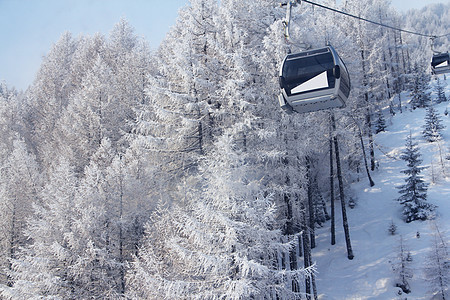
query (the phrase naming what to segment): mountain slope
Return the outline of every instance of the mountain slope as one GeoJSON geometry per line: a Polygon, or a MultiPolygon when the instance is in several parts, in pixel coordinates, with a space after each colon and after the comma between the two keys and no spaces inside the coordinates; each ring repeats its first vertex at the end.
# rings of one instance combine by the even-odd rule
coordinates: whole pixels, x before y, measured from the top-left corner
{"type": "MultiPolygon", "coordinates": [[[[357,204],[354,209],[347,209],[352,245],[355,257],[352,261],[346,258],[346,250],[339,205],[336,205],[336,245],[332,246],[330,242],[329,224],[318,230],[317,247],[313,252],[313,258],[316,262],[317,270],[317,287],[320,299],[400,299],[398,294],[399,288],[394,286],[394,275],[391,262],[395,261],[398,254],[401,235],[406,248],[411,252],[413,260],[410,265],[413,271],[413,278],[409,280],[411,294],[403,294],[403,298],[414,299],[431,299],[427,293],[428,287],[424,279],[423,268],[426,261],[426,257],[432,246],[432,234],[436,229],[436,225],[447,239],[447,246],[450,227],[450,169],[450,162],[445,160],[447,167],[447,179],[443,176],[432,184],[432,174],[439,171],[439,152],[436,143],[427,143],[421,135],[426,109],[405,110],[401,113],[397,113],[385,132],[378,133],[375,138],[376,157],[380,167],[372,174],[375,186],[370,188],[366,178],[352,185],[351,189],[355,196],[357,204]],[[418,143],[424,166],[429,167],[422,172],[425,181],[430,184],[428,190],[428,201],[438,206],[435,220],[428,221],[414,221],[408,224],[402,220],[401,211],[402,206],[395,200],[399,197],[397,186],[404,184],[405,175],[399,171],[406,169],[406,163],[399,158],[405,143],[405,139],[409,132],[418,143]],[[387,230],[392,220],[397,227],[396,235],[390,235],[387,230]]],[[[435,105],[446,127],[443,133],[442,149],[444,157],[450,147],[450,114],[445,117],[444,112],[448,105],[450,111],[450,101],[435,105]]],[[[446,95],[450,97],[450,80],[447,80],[446,95]]],[[[405,99],[406,94],[401,98],[405,99]]]]}

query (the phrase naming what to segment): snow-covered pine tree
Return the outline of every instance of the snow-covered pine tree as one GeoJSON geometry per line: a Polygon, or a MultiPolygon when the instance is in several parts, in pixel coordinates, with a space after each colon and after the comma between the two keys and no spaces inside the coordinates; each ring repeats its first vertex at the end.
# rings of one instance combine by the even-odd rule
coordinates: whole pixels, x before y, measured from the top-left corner
{"type": "Polygon", "coordinates": [[[397,231],[397,227],[394,223],[392,219],[391,222],[388,227],[388,231],[391,235],[395,235],[396,231],[397,231]]]}
{"type": "Polygon", "coordinates": [[[9,276],[4,276],[4,271],[11,269],[10,261],[18,256],[19,249],[28,243],[27,237],[24,233],[28,219],[31,217],[33,204],[39,199],[38,195],[41,188],[41,182],[42,178],[39,175],[39,170],[34,156],[27,149],[25,142],[18,137],[12,142],[13,151],[6,156],[7,160],[3,162],[0,172],[0,255],[0,284],[4,284],[13,285],[13,279],[9,276]]]}
{"type": "Polygon", "coordinates": [[[124,133],[129,133],[132,129],[132,125],[136,120],[136,108],[146,101],[147,97],[144,91],[147,87],[147,80],[150,70],[150,55],[148,46],[145,42],[140,40],[133,28],[125,19],[121,19],[113,28],[109,36],[105,51],[102,57],[106,62],[107,66],[107,70],[111,72],[113,76],[108,79],[105,74],[99,75],[100,82],[104,87],[99,92],[107,91],[108,102],[103,102],[102,118],[104,133],[110,140],[113,146],[123,153],[128,144],[124,137],[124,133]],[[102,83],[102,78],[108,80],[102,83]]]}
{"type": "MultiPolygon", "coordinates": [[[[107,251],[116,262],[114,279],[117,284],[117,289],[121,295],[125,290],[125,278],[126,264],[131,261],[136,253],[144,231],[144,223],[148,221],[151,209],[156,205],[155,200],[146,194],[153,193],[153,189],[148,187],[152,184],[151,178],[146,181],[141,181],[136,173],[134,173],[135,165],[133,156],[129,154],[117,154],[106,168],[102,168],[105,178],[101,188],[103,195],[106,218],[103,233],[107,237],[106,246],[107,251]]],[[[97,159],[102,160],[105,156],[107,162],[114,156],[106,155],[98,155],[97,159]]],[[[147,173],[142,177],[150,177],[151,174],[147,173]]]]}
{"type": "Polygon", "coordinates": [[[48,54],[44,57],[35,79],[29,90],[27,98],[28,100],[27,116],[26,121],[27,129],[30,134],[30,142],[35,150],[35,154],[44,174],[53,163],[58,160],[53,152],[55,148],[54,141],[54,130],[58,120],[69,102],[69,96],[77,88],[72,81],[75,74],[71,69],[72,61],[75,52],[77,48],[78,41],[72,38],[71,34],[66,31],[52,47],[48,54]]]}
{"type": "Polygon", "coordinates": [[[442,82],[439,77],[437,77],[435,87],[435,89],[434,89],[437,95],[436,103],[446,102],[448,100],[445,94],[444,87],[444,86],[442,82]]]}
{"type": "MultiPolygon", "coordinates": [[[[314,153],[310,141],[321,135],[316,130],[313,136],[303,130],[307,124],[315,123],[315,119],[305,119],[298,116],[286,117],[273,99],[276,99],[277,84],[276,77],[272,76],[274,70],[285,55],[287,48],[282,32],[281,20],[272,23],[276,18],[272,1],[262,1],[256,2],[237,0],[221,1],[219,22],[224,29],[218,36],[224,47],[220,53],[226,63],[226,76],[220,92],[222,96],[224,105],[220,112],[226,119],[229,127],[230,122],[235,124],[236,136],[240,135],[238,146],[249,155],[249,161],[254,165],[255,173],[259,173],[263,181],[261,187],[270,194],[276,191],[274,198],[279,212],[278,228],[282,228],[283,240],[292,240],[296,245],[289,253],[283,252],[278,253],[280,269],[297,270],[302,264],[296,253],[302,249],[301,241],[296,236],[302,228],[301,222],[309,222],[309,218],[302,218],[302,208],[308,210],[306,192],[307,188],[306,171],[303,164],[308,148],[314,153]],[[268,24],[272,24],[269,30],[268,24]],[[260,92],[269,90],[272,92],[260,92]]],[[[292,291],[298,292],[301,287],[298,282],[292,282],[292,291]]],[[[312,244],[307,242],[304,252],[308,251],[312,244]]]]}
{"type": "Polygon", "coordinates": [[[207,0],[195,0],[181,10],[176,23],[164,40],[154,58],[155,63],[159,68],[149,77],[146,92],[148,99],[137,111],[137,119],[134,130],[136,142],[140,144],[142,148],[146,150],[147,164],[158,171],[157,184],[164,192],[158,191],[163,198],[169,198],[178,192],[175,188],[179,179],[184,177],[190,172],[195,172],[198,161],[206,152],[214,133],[213,118],[210,108],[220,106],[216,96],[219,85],[216,79],[221,72],[221,68],[214,57],[216,36],[220,30],[216,29],[214,19],[217,8],[217,1],[207,0]]]}
{"type": "Polygon", "coordinates": [[[300,295],[293,292],[291,286],[293,281],[300,282],[307,272],[302,268],[291,270],[280,270],[276,262],[278,253],[288,253],[290,246],[280,242],[280,231],[274,228],[276,212],[270,195],[263,195],[259,181],[253,178],[253,169],[247,162],[247,155],[242,151],[237,149],[232,135],[225,133],[217,142],[215,151],[206,157],[201,167],[201,175],[204,179],[203,188],[197,191],[190,189],[186,196],[185,207],[178,207],[165,211],[154,224],[149,224],[146,240],[128,278],[130,298],[137,297],[152,299],[252,299],[274,299],[278,298],[295,299],[300,295]]]}
{"type": "Polygon", "coordinates": [[[42,191],[42,203],[35,205],[35,214],[29,221],[26,236],[30,239],[31,243],[25,247],[12,262],[12,269],[10,275],[14,283],[11,287],[6,287],[1,290],[3,296],[9,299],[29,299],[41,297],[57,298],[62,299],[88,298],[103,299],[115,299],[122,293],[121,282],[123,267],[116,250],[120,242],[114,234],[115,227],[109,225],[111,215],[105,210],[106,202],[104,191],[104,176],[96,165],[91,163],[86,169],[84,178],[78,180],[72,167],[67,162],[62,161],[55,170],[46,186],[42,191]]]}
{"type": "Polygon", "coordinates": [[[107,117],[109,111],[111,115],[110,103],[112,102],[110,93],[109,84],[113,79],[112,74],[105,62],[99,55],[96,60],[92,62],[91,69],[87,71],[79,86],[79,90],[71,97],[70,102],[59,120],[57,127],[54,134],[57,145],[58,155],[66,157],[70,164],[74,166],[76,172],[81,174],[90,161],[93,155],[101,145],[102,139],[107,136],[107,122],[119,123],[107,117]]]}
{"type": "Polygon", "coordinates": [[[69,274],[69,266],[74,258],[71,254],[68,235],[73,224],[72,217],[74,215],[73,204],[77,181],[74,170],[63,160],[53,172],[48,182],[41,191],[42,202],[34,205],[34,215],[29,219],[25,235],[30,239],[31,243],[25,247],[11,260],[12,270],[9,275],[13,283],[10,287],[4,287],[0,288],[1,295],[7,299],[35,299],[39,297],[57,297],[69,299],[76,298],[73,278],[69,274]]]}
{"type": "Polygon", "coordinates": [[[403,205],[403,215],[406,222],[408,223],[415,220],[424,220],[428,218],[430,213],[434,210],[434,206],[426,201],[427,199],[427,185],[423,180],[419,173],[425,168],[419,166],[422,161],[417,142],[416,144],[413,140],[411,132],[406,139],[406,147],[400,158],[407,162],[407,169],[400,171],[407,175],[404,185],[398,187],[399,189],[400,196],[397,200],[403,205]]]}
{"type": "Polygon", "coordinates": [[[433,106],[429,106],[426,113],[425,120],[425,125],[423,126],[424,130],[422,132],[423,135],[428,142],[434,142],[441,138],[441,134],[442,130],[446,127],[442,124],[442,120],[439,113],[438,112],[433,106]]]}
{"type": "Polygon", "coordinates": [[[430,76],[416,63],[414,67],[412,80],[411,85],[411,98],[410,102],[412,109],[428,107],[430,104],[431,99],[430,92],[428,91],[430,79],[430,76]]]}
{"type": "Polygon", "coordinates": [[[448,299],[448,288],[450,284],[450,258],[447,244],[445,238],[436,226],[432,239],[432,246],[430,249],[423,269],[425,277],[429,287],[429,294],[435,299],[441,299],[443,300],[448,299]]]}
{"type": "Polygon", "coordinates": [[[107,193],[106,177],[103,171],[96,163],[92,162],[84,169],[84,176],[81,180],[75,194],[73,204],[73,214],[71,218],[71,230],[66,236],[71,257],[67,267],[69,276],[74,284],[72,288],[77,298],[86,299],[118,299],[122,294],[123,266],[121,260],[119,246],[121,241],[117,233],[117,225],[120,221],[120,216],[112,214],[110,205],[116,207],[120,205],[116,199],[111,199],[107,193]]]}

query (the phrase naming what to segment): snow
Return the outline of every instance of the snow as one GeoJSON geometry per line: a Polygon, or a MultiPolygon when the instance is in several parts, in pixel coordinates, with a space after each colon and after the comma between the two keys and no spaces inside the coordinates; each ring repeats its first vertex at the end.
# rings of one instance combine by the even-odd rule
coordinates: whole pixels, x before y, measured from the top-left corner
{"type": "MultiPolygon", "coordinates": [[[[426,256],[432,246],[432,236],[437,226],[448,242],[450,231],[450,171],[447,165],[448,178],[442,178],[431,185],[432,172],[431,163],[433,161],[435,173],[439,166],[437,144],[426,142],[421,133],[423,128],[426,109],[417,109],[411,112],[409,107],[393,117],[385,132],[375,135],[376,158],[379,165],[378,169],[371,174],[376,186],[370,188],[366,177],[351,185],[352,192],[356,196],[357,206],[353,209],[347,209],[353,251],[355,256],[353,260],[348,260],[341,217],[340,206],[336,204],[336,245],[330,245],[329,223],[317,230],[317,248],[312,251],[317,268],[317,287],[320,299],[399,299],[398,292],[400,288],[394,286],[395,275],[392,270],[392,262],[397,259],[400,235],[406,248],[411,252],[413,260],[410,266],[413,270],[413,278],[409,281],[411,293],[402,295],[403,298],[414,299],[430,299],[427,283],[424,281],[423,268],[426,262],[426,256]],[[430,184],[428,190],[428,201],[438,206],[435,220],[404,222],[401,215],[401,206],[396,200],[399,196],[397,186],[404,184],[405,174],[399,172],[406,168],[406,162],[399,158],[404,146],[406,137],[411,130],[414,141],[418,142],[423,161],[422,166],[429,167],[421,173],[425,181],[430,184]],[[388,228],[392,220],[397,227],[396,235],[389,235],[388,228]],[[416,237],[419,231],[420,237],[416,237]]],[[[443,154],[447,154],[450,144],[450,114],[446,117],[444,113],[450,102],[445,102],[435,106],[446,127],[443,132],[443,154]]],[[[445,90],[446,95],[450,97],[450,81],[448,78],[445,90]]],[[[401,99],[408,99],[408,95],[404,94],[401,99]]],[[[432,94],[434,100],[436,95],[432,94]]]]}

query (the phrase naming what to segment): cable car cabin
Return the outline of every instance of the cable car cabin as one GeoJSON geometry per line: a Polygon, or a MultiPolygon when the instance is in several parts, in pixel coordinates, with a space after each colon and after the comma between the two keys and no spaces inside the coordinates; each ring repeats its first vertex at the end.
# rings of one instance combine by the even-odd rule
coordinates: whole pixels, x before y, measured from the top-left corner
{"type": "Polygon", "coordinates": [[[280,69],[279,80],[281,91],[279,98],[279,102],[282,109],[289,113],[296,112],[303,113],[316,111],[333,108],[340,108],[345,107],[345,103],[349,96],[350,90],[350,80],[347,69],[345,65],[332,46],[328,46],[324,48],[315,49],[293,54],[288,54],[285,58],[280,69]]]}
{"type": "Polygon", "coordinates": [[[450,72],[450,61],[449,54],[448,52],[446,53],[433,54],[431,65],[432,67],[432,74],[439,75],[437,74],[442,74],[450,72]]]}

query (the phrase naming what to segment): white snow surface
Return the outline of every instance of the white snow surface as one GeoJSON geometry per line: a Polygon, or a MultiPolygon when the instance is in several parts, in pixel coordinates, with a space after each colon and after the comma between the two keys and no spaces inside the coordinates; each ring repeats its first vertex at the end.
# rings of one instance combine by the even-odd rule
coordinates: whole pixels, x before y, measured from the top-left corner
{"type": "MultiPolygon", "coordinates": [[[[433,161],[435,172],[439,164],[437,144],[426,142],[422,135],[426,109],[417,109],[411,112],[409,104],[407,109],[403,109],[403,114],[397,111],[391,122],[387,121],[388,127],[386,131],[375,135],[376,160],[380,166],[371,174],[376,186],[370,187],[366,177],[362,177],[360,182],[354,183],[351,188],[357,202],[355,209],[347,208],[353,252],[355,256],[353,260],[348,260],[342,224],[340,204],[336,201],[336,245],[330,245],[330,222],[326,223],[323,228],[317,229],[316,247],[313,251],[313,260],[316,264],[317,270],[316,284],[320,299],[433,299],[428,292],[428,285],[424,278],[423,268],[426,262],[426,257],[432,246],[432,236],[436,225],[444,236],[448,247],[450,234],[450,161],[446,161],[447,167],[447,178],[442,178],[435,183],[431,183],[431,162],[433,161]],[[401,206],[396,200],[399,196],[397,186],[404,184],[405,175],[399,171],[406,169],[406,162],[399,158],[405,144],[405,138],[411,132],[415,142],[418,142],[423,161],[422,166],[428,167],[421,174],[426,182],[430,184],[428,188],[428,202],[438,206],[435,220],[404,222],[401,215],[401,206]],[[392,270],[391,261],[395,261],[398,253],[400,235],[403,237],[404,244],[411,253],[413,260],[410,266],[414,273],[413,278],[409,280],[411,294],[398,295],[399,288],[394,286],[395,275],[392,270]],[[387,232],[392,219],[397,227],[397,233],[392,235],[387,232]],[[418,231],[421,238],[415,237],[418,231]]],[[[444,156],[448,153],[450,144],[450,115],[443,115],[446,108],[450,111],[450,101],[435,105],[446,127],[443,133],[443,146],[444,156]]],[[[439,76],[444,83],[446,96],[450,99],[450,75],[444,82],[444,75],[439,76]]],[[[402,93],[402,102],[404,106],[410,96],[406,93],[402,93]]],[[[436,99],[436,93],[432,90],[432,99],[436,99]]],[[[436,83],[432,80],[431,87],[436,83]]]]}

